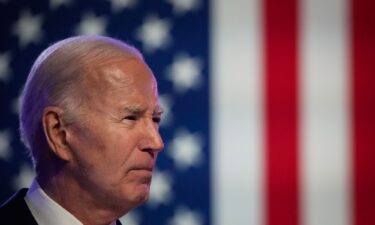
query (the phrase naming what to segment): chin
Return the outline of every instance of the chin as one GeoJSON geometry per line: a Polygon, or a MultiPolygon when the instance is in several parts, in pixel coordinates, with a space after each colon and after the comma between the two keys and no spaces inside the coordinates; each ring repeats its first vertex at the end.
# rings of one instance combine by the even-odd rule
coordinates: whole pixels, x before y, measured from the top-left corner
{"type": "Polygon", "coordinates": [[[149,195],[145,195],[141,196],[138,196],[135,203],[137,206],[141,205],[147,202],[149,198],[149,195]]]}
{"type": "Polygon", "coordinates": [[[131,201],[132,202],[134,206],[138,206],[144,204],[149,198],[150,190],[150,186],[148,185],[142,185],[142,186],[137,188],[133,194],[133,198],[132,196],[131,201]]]}
{"type": "Polygon", "coordinates": [[[139,207],[140,206],[144,204],[148,201],[149,197],[149,195],[137,195],[135,196],[131,199],[130,204],[132,207],[133,208],[139,207]]]}

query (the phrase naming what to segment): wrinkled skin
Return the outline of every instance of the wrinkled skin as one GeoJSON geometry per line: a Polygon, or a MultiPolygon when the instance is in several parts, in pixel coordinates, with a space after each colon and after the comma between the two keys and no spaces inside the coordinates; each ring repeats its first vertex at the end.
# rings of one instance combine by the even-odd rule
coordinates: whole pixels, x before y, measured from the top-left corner
{"type": "Polygon", "coordinates": [[[63,137],[68,149],[67,162],[61,174],[45,186],[46,192],[65,208],[83,222],[91,223],[90,219],[96,216],[103,220],[104,224],[112,220],[145,202],[149,197],[152,172],[159,152],[164,146],[158,130],[161,111],[159,104],[156,81],[151,71],[143,61],[136,58],[115,61],[95,69],[82,81],[87,101],[81,106],[80,121],[67,126],[63,137]]]}

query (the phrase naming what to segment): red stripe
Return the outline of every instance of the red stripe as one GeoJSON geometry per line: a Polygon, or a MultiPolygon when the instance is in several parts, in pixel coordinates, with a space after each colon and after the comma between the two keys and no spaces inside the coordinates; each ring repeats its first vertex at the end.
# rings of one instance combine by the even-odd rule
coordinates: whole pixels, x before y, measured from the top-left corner
{"type": "Polygon", "coordinates": [[[297,48],[298,44],[297,29],[297,0],[265,0],[263,5],[264,37],[264,41],[265,103],[265,129],[266,169],[266,189],[265,224],[270,225],[297,225],[299,220],[298,210],[299,206],[298,201],[298,165],[297,161],[298,157],[298,134],[297,123],[298,119],[297,78],[297,69],[298,61],[297,48]]]}
{"type": "Polygon", "coordinates": [[[354,225],[375,225],[375,0],[352,0],[352,57],[353,111],[353,136],[354,159],[353,163],[354,175],[354,185],[353,189],[354,203],[354,225]]]}

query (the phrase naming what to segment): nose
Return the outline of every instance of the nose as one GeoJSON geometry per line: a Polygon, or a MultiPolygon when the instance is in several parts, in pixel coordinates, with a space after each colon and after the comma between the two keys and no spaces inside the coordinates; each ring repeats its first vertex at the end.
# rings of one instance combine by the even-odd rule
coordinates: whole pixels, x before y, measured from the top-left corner
{"type": "Polygon", "coordinates": [[[143,139],[141,143],[141,149],[144,151],[160,152],[164,147],[164,143],[162,139],[157,126],[153,123],[146,126],[145,125],[144,131],[144,135],[143,139]]]}

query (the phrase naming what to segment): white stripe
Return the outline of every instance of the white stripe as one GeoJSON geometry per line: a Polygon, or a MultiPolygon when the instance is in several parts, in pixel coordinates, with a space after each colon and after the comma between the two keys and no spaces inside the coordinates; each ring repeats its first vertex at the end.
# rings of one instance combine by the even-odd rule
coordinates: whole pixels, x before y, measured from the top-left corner
{"type": "Polygon", "coordinates": [[[349,161],[349,150],[350,146],[349,135],[349,114],[348,107],[349,97],[348,80],[349,70],[348,63],[347,6],[345,0],[301,0],[300,20],[301,24],[301,81],[300,85],[301,95],[301,155],[302,205],[301,225],[349,225],[350,218],[349,203],[349,178],[350,174],[349,161]]]}
{"type": "Polygon", "coordinates": [[[213,8],[211,12],[213,27],[211,34],[212,40],[211,51],[211,81],[212,111],[211,115],[212,141],[211,154],[213,158],[212,167],[213,186],[212,205],[212,220],[214,225],[227,225],[231,224],[248,225],[261,225],[261,195],[262,154],[261,147],[262,136],[261,123],[261,78],[260,67],[261,63],[260,40],[259,2],[255,0],[235,0],[231,1],[225,0],[212,1],[213,8]]]}

